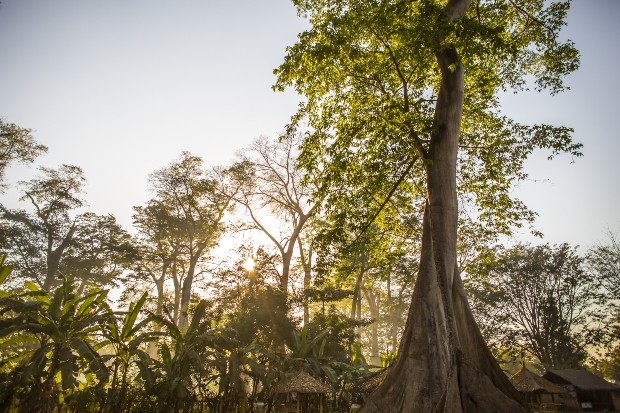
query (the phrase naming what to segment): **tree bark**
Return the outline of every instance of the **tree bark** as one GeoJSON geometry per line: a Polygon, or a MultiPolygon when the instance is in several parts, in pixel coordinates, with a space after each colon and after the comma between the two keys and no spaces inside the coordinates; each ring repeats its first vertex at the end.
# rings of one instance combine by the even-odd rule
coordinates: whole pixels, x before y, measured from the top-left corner
{"type": "Polygon", "coordinates": [[[381,365],[379,350],[378,330],[380,314],[380,295],[375,293],[369,289],[365,289],[364,291],[366,299],[367,300],[370,312],[370,317],[374,320],[370,327],[371,336],[370,339],[370,365],[377,366],[381,365]]]}
{"type": "MultiPolygon", "coordinates": [[[[435,52],[442,78],[435,109],[435,129],[432,134],[426,162],[427,186],[427,202],[424,215],[420,267],[397,359],[384,381],[369,398],[362,410],[363,413],[387,412],[440,412],[449,413],[526,412],[519,395],[497,364],[487,347],[472,316],[458,272],[456,248],[458,210],[456,184],[456,166],[464,93],[464,68],[455,49],[449,47],[435,52]]],[[[469,6],[469,0],[449,0],[445,13],[449,21],[462,17],[469,6]]]]}
{"type": "Polygon", "coordinates": [[[356,280],[353,292],[351,309],[350,312],[350,318],[354,320],[356,319],[357,309],[358,304],[361,308],[361,299],[360,301],[362,283],[364,274],[365,274],[366,270],[365,260],[362,261],[356,280]]]}
{"type": "Polygon", "coordinates": [[[191,291],[197,263],[207,245],[206,243],[198,243],[196,254],[190,256],[190,260],[187,273],[182,288],[181,295],[180,310],[178,322],[178,327],[184,332],[187,324],[189,305],[191,297],[191,291]]]}
{"type": "Polygon", "coordinates": [[[49,230],[48,235],[47,257],[46,260],[47,267],[46,276],[44,281],[43,288],[46,291],[50,291],[56,280],[56,275],[60,266],[60,262],[63,254],[71,241],[76,230],[77,229],[75,223],[74,223],[69,230],[57,248],[53,250],[53,236],[51,230],[49,230]]]}
{"type": "Polygon", "coordinates": [[[304,276],[303,283],[304,287],[303,292],[303,326],[307,325],[309,322],[309,299],[307,293],[311,286],[312,258],[312,246],[309,246],[307,257],[304,252],[303,245],[301,237],[298,237],[297,241],[299,249],[300,257],[302,264],[304,272],[304,276]]]}

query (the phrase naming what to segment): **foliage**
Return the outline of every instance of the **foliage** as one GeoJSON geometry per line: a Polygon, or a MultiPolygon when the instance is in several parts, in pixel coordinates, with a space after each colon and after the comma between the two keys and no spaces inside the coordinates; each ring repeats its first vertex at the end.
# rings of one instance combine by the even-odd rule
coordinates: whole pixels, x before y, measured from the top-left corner
{"type": "Polygon", "coordinates": [[[100,345],[100,326],[110,322],[113,313],[105,302],[107,291],[93,290],[83,296],[77,296],[72,280],[63,279],[62,284],[54,291],[49,293],[39,288],[31,281],[25,283],[24,290],[14,294],[2,293],[0,300],[0,336],[3,346],[16,345],[21,349],[2,356],[2,366],[12,384],[3,396],[2,405],[9,405],[11,400],[19,401],[20,406],[25,409],[59,406],[72,401],[76,392],[87,387],[94,387],[107,382],[109,373],[105,360],[97,351],[100,345]]]}
{"type": "Polygon", "coordinates": [[[557,246],[544,245],[532,246],[526,244],[485,256],[479,267],[470,272],[466,284],[472,298],[475,313],[488,329],[482,331],[489,337],[500,337],[497,343],[498,348],[509,348],[513,356],[523,358],[523,352],[532,353],[545,368],[578,368],[585,360],[587,347],[600,342],[600,312],[595,308],[601,298],[599,291],[599,280],[586,271],[583,257],[579,256],[576,249],[564,244],[557,246]]]}
{"type": "Polygon", "coordinates": [[[502,232],[524,220],[531,221],[534,216],[522,203],[510,196],[510,187],[527,176],[523,169],[523,161],[536,147],[549,148],[554,155],[564,151],[580,157],[580,145],[571,143],[570,128],[546,125],[524,126],[500,115],[496,92],[505,88],[524,89],[527,74],[533,74],[539,88],[549,87],[554,93],[563,89],[562,76],[578,68],[578,55],[571,42],[560,43],[556,37],[566,17],[567,3],[555,3],[547,9],[540,9],[539,2],[531,2],[515,11],[509,2],[481,2],[454,25],[441,19],[442,6],[436,1],[350,1],[337,3],[318,0],[295,2],[299,10],[310,19],[312,27],[299,35],[299,41],[288,49],[284,63],[275,71],[278,77],[276,90],[291,86],[308,98],[293,119],[293,124],[307,122],[310,127],[303,142],[300,162],[320,189],[317,196],[326,198],[330,214],[348,214],[360,226],[381,207],[392,215],[398,212],[398,194],[408,197],[424,197],[424,163],[418,159],[428,159],[430,136],[434,130],[434,110],[440,79],[435,53],[436,49],[454,47],[465,67],[465,98],[462,120],[458,173],[459,191],[486,225],[502,232]],[[388,198],[396,200],[395,204],[381,202],[388,198]],[[388,197],[395,186],[399,190],[388,197]]]}
{"type": "Polygon", "coordinates": [[[113,349],[112,377],[107,397],[108,409],[112,411],[124,411],[129,385],[128,381],[131,366],[135,363],[143,368],[152,362],[149,356],[143,349],[143,343],[147,343],[155,340],[163,334],[159,332],[147,330],[148,325],[154,321],[154,317],[147,317],[141,320],[137,319],[148,295],[144,293],[137,302],[130,304],[122,319],[115,317],[103,326],[102,333],[107,340],[106,344],[113,349]]]}
{"type": "Polygon", "coordinates": [[[117,222],[115,217],[110,214],[106,215],[99,215],[89,211],[78,216],[75,223],[76,229],[60,266],[60,271],[64,274],[69,274],[79,281],[78,291],[81,292],[89,288],[96,287],[102,288],[109,287],[119,287],[122,274],[130,267],[132,262],[137,258],[137,252],[132,244],[130,235],[117,222]]]}
{"type": "Polygon", "coordinates": [[[1,247],[15,259],[16,276],[22,279],[34,279],[44,290],[49,291],[57,282],[56,277],[62,260],[76,230],[75,210],[83,205],[82,193],[85,180],[82,169],[72,165],[62,165],[57,169],[39,168],[41,175],[29,181],[20,183],[24,194],[20,199],[29,201],[35,213],[29,213],[24,210],[10,210],[0,205],[2,216],[2,228],[6,244],[1,247]]]}
{"type": "Polygon", "coordinates": [[[7,166],[14,162],[31,163],[39,156],[47,151],[47,147],[36,142],[33,136],[31,129],[23,128],[15,124],[6,122],[4,119],[0,118],[0,186],[4,186],[4,176],[7,166]]]}
{"type": "Polygon", "coordinates": [[[210,320],[205,318],[207,301],[199,301],[190,323],[185,330],[180,329],[169,317],[161,318],[153,315],[151,320],[162,325],[169,340],[160,341],[158,347],[159,358],[151,360],[143,351],[140,355],[140,378],[145,384],[147,392],[157,400],[158,410],[162,412],[176,412],[181,411],[195,402],[196,395],[194,387],[193,374],[205,372],[205,353],[210,351],[209,344],[217,337],[217,333],[209,328],[210,320]]]}
{"type": "Polygon", "coordinates": [[[198,265],[208,251],[216,245],[225,228],[223,220],[226,212],[233,207],[232,201],[237,191],[239,184],[235,176],[236,167],[225,170],[214,169],[209,171],[203,169],[203,159],[184,151],[179,159],[151,174],[150,181],[156,196],[152,203],[157,206],[158,212],[164,212],[162,217],[181,243],[179,253],[183,252],[186,265],[184,274],[173,274],[177,292],[181,292],[178,306],[177,323],[184,328],[187,323],[187,317],[194,279],[198,270],[198,265]]]}

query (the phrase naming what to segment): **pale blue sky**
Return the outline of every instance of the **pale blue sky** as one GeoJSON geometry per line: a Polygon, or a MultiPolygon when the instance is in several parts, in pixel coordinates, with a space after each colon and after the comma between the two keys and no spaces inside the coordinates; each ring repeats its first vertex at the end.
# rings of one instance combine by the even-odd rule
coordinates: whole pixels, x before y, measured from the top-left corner
{"type": "MultiPolygon", "coordinates": [[[[83,166],[88,180],[87,199],[93,212],[115,214],[123,225],[130,227],[132,207],[147,200],[147,174],[176,158],[184,149],[203,157],[208,164],[227,164],[235,152],[260,135],[273,136],[284,128],[300,99],[292,93],[274,93],[270,88],[274,81],[272,71],[282,60],[286,46],[292,44],[305,25],[288,0],[185,0],[118,0],[98,1],[76,0],[3,0],[0,11],[0,117],[33,129],[38,140],[51,150],[35,164],[54,167],[64,162],[83,166]]],[[[585,157],[572,164],[567,156],[548,163],[538,155],[527,165],[533,179],[546,182],[525,182],[515,192],[540,214],[536,227],[545,233],[545,241],[588,245],[602,238],[605,228],[620,229],[620,197],[618,189],[620,141],[616,131],[620,87],[614,77],[619,64],[617,42],[620,32],[615,20],[620,13],[620,0],[575,0],[564,35],[575,41],[582,54],[582,68],[567,80],[573,90],[552,98],[535,94],[504,97],[505,112],[520,121],[562,124],[576,128],[575,138],[584,144],[585,157]]],[[[31,177],[34,168],[15,167],[7,172],[9,183],[31,177]]],[[[15,192],[8,192],[0,201],[14,207],[15,192]]]]}

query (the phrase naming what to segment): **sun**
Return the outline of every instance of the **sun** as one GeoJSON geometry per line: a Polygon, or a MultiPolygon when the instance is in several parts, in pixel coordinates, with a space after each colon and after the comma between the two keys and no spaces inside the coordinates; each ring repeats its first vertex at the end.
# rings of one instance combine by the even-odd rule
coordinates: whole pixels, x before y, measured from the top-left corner
{"type": "Polygon", "coordinates": [[[255,260],[254,262],[253,258],[250,257],[245,260],[245,261],[242,265],[242,266],[245,270],[250,271],[254,270],[255,266],[255,260]]]}

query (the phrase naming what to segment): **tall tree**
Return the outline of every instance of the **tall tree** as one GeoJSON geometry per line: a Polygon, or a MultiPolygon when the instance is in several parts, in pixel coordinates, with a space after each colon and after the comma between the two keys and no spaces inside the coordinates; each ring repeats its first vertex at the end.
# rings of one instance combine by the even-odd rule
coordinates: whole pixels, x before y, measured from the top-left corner
{"type": "Polygon", "coordinates": [[[41,175],[27,182],[21,182],[24,194],[21,199],[29,201],[34,212],[30,214],[24,210],[10,210],[2,207],[3,228],[7,242],[6,248],[11,252],[11,257],[17,261],[16,269],[19,275],[34,277],[43,289],[47,291],[57,282],[56,278],[63,256],[71,243],[77,227],[75,210],[83,205],[82,192],[85,179],[81,168],[71,165],[62,165],[58,169],[40,168],[41,175]]]}
{"type": "Polygon", "coordinates": [[[588,257],[588,261],[591,268],[598,276],[602,281],[612,305],[620,308],[620,237],[612,231],[608,231],[607,236],[605,240],[596,244],[589,252],[588,257]]]}
{"type": "Polygon", "coordinates": [[[181,290],[180,312],[178,322],[179,327],[183,329],[187,323],[187,313],[190,301],[193,283],[199,263],[208,251],[216,245],[224,229],[223,221],[226,211],[233,206],[232,201],[238,190],[226,188],[228,175],[236,170],[221,171],[213,170],[208,172],[202,168],[202,159],[187,152],[183,152],[178,160],[152,174],[150,180],[156,194],[156,200],[171,211],[177,222],[183,235],[182,252],[187,260],[187,266],[181,290]]]}
{"type": "Polygon", "coordinates": [[[608,316],[605,321],[606,327],[607,337],[605,337],[606,345],[606,352],[603,359],[599,361],[599,367],[607,378],[620,382],[620,239],[617,234],[609,230],[605,240],[598,243],[589,251],[588,258],[588,262],[591,270],[602,282],[606,296],[606,303],[602,308],[608,309],[608,316]]]}
{"type": "Polygon", "coordinates": [[[472,268],[467,281],[468,289],[482,305],[475,307],[488,315],[487,319],[497,323],[488,331],[496,337],[504,337],[503,348],[510,348],[515,356],[525,353],[533,354],[545,368],[579,368],[586,356],[586,347],[595,345],[600,335],[600,309],[596,306],[601,302],[600,279],[586,270],[585,259],[566,243],[558,246],[542,245],[538,246],[520,245],[488,257],[476,269],[472,268]]]}
{"type": "Polygon", "coordinates": [[[310,124],[301,155],[302,164],[314,173],[319,170],[328,204],[350,205],[342,199],[368,200],[392,197],[392,187],[411,184],[412,192],[425,199],[420,268],[398,357],[383,383],[367,400],[363,412],[402,411],[482,412],[503,410],[524,411],[517,394],[489,352],[469,309],[457,266],[458,191],[468,193],[480,219],[506,233],[523,219],[531,220],[534,216],[522,203],[509,197],[513,184],[527,175],[522,171],[525,158],[537,147],[551,148],[553,154],[564,151],[578,155],[580,146],[571,143],[571,129],[546,125],[522,126],[500,115],[496,92],[507,88],[522,89],[531,77],[539,89],[563,90],[562,76],[578,68],[578,54],[571,42],[560,43],[558,36],[568,9],[568,3],[554,3],[546,7],[541,0],[514,1],[426,0],[352,0],[335,2],[330,0],[294,0],[299,12],[309,17],[312,27],[299,35],[299,41],[290,48],[283,64],[275,71],[278,76],[277,89],[293,86],[307,98],[293,120],[310,124]],[[343,184],[360,189],[342,193],[343,184]]]}
{"type": "Polygon", "coordinates": [[[36,142],[30,129],[24,128],[12,123],[8,123],[0,117],[0,184],[3,184],[5,171],[8,165],[12,162],[32,163],[36,157],[47,151],[47,147],[36,142]]]}
{"type": "Polygon", "coordinates": [[[136,280],[146,280],[155,284],[157,293],[156,298],[156,308],[155,313],[162,318],[166,294],[165,283],[171,281],[174,289],[172,306],[167,306],[173,310],[172,319],[177,324],[180,307],[180,289],[184,275],[185,261],[182,254],[183,238],[183,232],[178,217],[174,216],[171,209],[157,200],[150,200],[145,207],[134,207],[133,223],[138,231],[134,242],[141,258],[135,261],[135,268],[129,278],[136,280]]]}
{"type": "MultiPolygon", "coordinates": [[[[280,288],[283,292],[288,293],[291,265],[296,248],[301,248],[300,254],[307,260],[311,257],[308,252],[304,253],[301,239],[302,231],[316,210],[320,201],[310,202],[311,190],[302,184],[301,175],[297,165],[297,148],[299,141],[294,131],[281,137],[279,141],[272,142],[266,138],[257,139],[249,148],[242,152],[241,163],[248,174],[246,183],[235,199],[245,207],[251,218],[253,225],[268,237],[282,257],[282,270],[280,276],[280,288]],[[284,225],[277,226],[278,222],[284,225]],[[264,212],[270,214],[265,216],[264,212]]],[[[310,268],[307,261],[305,268],[310,268]]]]}

